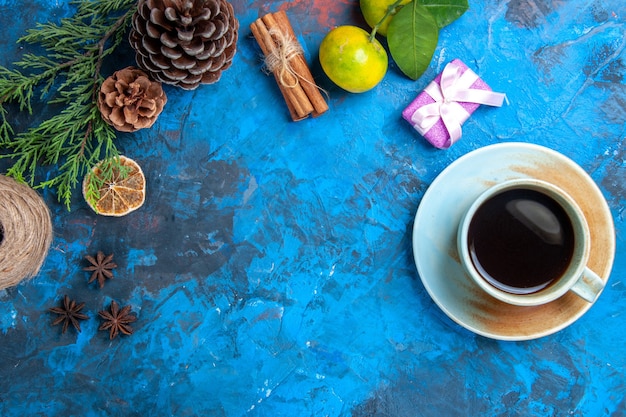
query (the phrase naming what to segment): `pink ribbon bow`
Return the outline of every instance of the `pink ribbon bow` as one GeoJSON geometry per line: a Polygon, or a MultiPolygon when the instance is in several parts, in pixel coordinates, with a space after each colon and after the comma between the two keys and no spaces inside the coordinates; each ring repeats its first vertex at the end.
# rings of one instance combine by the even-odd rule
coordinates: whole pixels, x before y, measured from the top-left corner
{"type": "Polygon", "coordinates": [[[488,90],[482,90],[469,88],[480,77],[468,67],[462,74],[460,66],[449,64],[443,70],[439,84],[433,81],[424,90],[436,102],[419,107],[411,117],[414,128],[423,136],[441,118],[450,136],[450,145],[457,141],[462,135],[461,126],[471,115],[458,103],[462,102],[501,107],[506,95],[488,90]]]}

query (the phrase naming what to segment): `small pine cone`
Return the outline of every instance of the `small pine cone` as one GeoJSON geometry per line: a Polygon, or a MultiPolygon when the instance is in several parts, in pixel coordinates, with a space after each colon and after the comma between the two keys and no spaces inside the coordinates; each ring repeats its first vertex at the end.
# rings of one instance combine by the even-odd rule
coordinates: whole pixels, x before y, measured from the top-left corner
{"type": "Polygon", "coordinates": [[[139,0],[137,10],[133,16],[129,41],[136,53],[137,64],[155,79],[165,83],[175,85],[188,90],[193,90],[201,84],[211,84],[219,80],[223,71],[230,67],[236,51],[239,23],[235,16],[232,5],[226,0],[139,0]]]}
{"type": "Polygon", "coordinates": [[[104,120],[116,129],[123,132],[133,132],[142,128],[151,127],[158,117],[167,101],[167,98],[162,88],[161,83],[150,80],[146,73],[134,67],[127,67],[114,73],[103,82],[98,95],[98,107],[104,120]]]}

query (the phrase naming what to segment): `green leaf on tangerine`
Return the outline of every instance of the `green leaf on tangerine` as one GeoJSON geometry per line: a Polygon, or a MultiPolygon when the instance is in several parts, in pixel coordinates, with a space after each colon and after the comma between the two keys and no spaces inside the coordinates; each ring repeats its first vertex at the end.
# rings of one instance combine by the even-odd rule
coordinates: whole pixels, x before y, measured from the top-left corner
{"type": "Polygon", "coordinates": [[[435,19],[427,9],[415,0],[400,9],[390,22],[387,32],[387,39],[390,52],[394,60],[402,72],[411,79],[416,80],[424,73],[430,63],[438,42],[439,28],[435,19]]]}
{"type": "Polygon", "coordinates": [[[457,19],[467,11],[469,7],[468,0],[413,0],[418,2],[428,9],[435,19],[439,28],[443,28],[457,19]]]}

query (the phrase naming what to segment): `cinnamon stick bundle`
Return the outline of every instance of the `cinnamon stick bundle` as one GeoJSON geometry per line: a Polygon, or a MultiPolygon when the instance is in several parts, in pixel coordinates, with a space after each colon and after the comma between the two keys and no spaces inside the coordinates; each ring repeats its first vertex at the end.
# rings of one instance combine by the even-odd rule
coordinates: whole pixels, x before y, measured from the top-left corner
{"type": "Polygon", "coordinates": [[[291,117],[293,121],[302,120],[310,115],[317,117],[328,110],[328,106],[313,78],[291,25],[285,12],[281,11],[275,13],[269,13],[253,22],[250,26],[251,32],[259,45],[266,59],[266,65],[273,74],[285,101],[291,117]]]}

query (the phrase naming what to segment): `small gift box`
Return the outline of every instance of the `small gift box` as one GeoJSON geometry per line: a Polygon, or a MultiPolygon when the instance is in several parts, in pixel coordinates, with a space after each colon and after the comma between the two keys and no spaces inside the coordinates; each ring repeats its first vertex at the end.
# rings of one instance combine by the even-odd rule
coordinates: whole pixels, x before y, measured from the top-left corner
{"type": "Polygon", "coordinates": [[[461,126],[481,104],[500,107],[505,97],[503,93],[496,93],[474,72],[458,59],[453,59],[444,69],[402,112],[403,118],[407,121],[434,146],[441,149],[447,149],[462,136],[461,126]]]}

